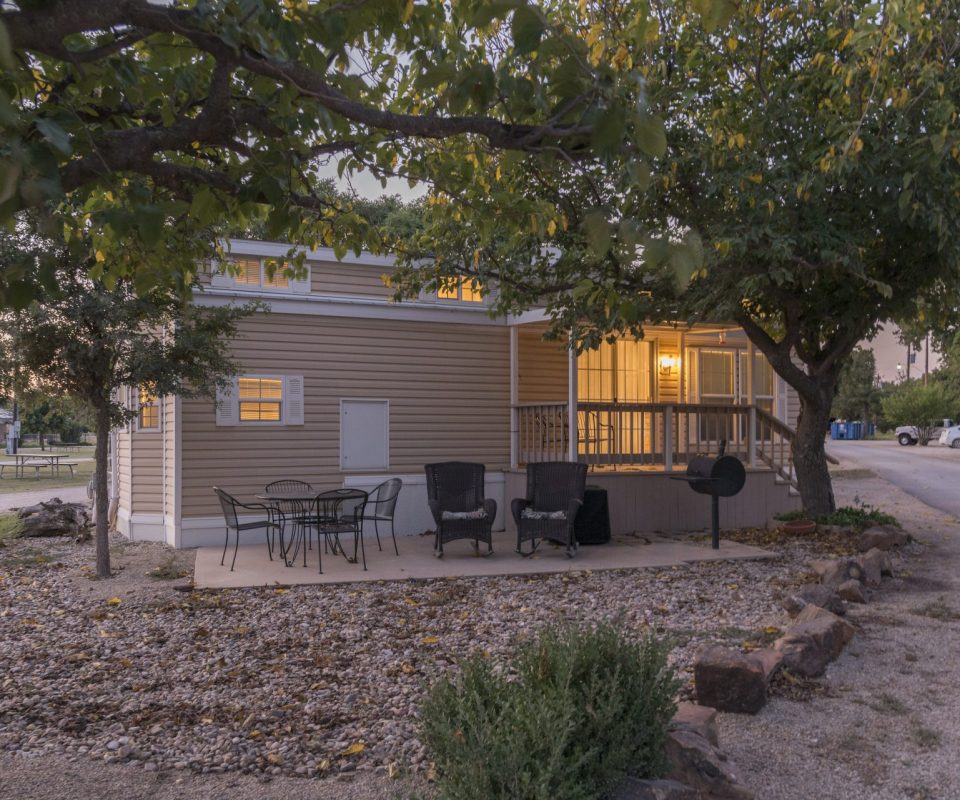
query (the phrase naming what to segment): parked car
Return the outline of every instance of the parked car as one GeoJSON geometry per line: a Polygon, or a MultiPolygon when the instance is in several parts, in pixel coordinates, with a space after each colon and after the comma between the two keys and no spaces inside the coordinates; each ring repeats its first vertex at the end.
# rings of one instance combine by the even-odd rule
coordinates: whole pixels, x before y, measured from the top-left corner
{"type": "MultiPolygon", "coordinates": [[[[918,444],[919,440],[919,433],[917,427],[913,426],[900,426],[895,429],[896,438],[900,445],[905,446],[918,444]]],[[[928,429],[929,433],[929,437],[928,442],[937,439],[943,444],[942,436],[946,429],[957,427],[955,422],[951,419],[942,419],[934,421],[928,429]]]]}
{"type": "Polygon", "coordinates": [[[940,435],[938,440],[940,444],[956,449],[960,449],[960,425],[956,425],[945,428],[940,435]]]}

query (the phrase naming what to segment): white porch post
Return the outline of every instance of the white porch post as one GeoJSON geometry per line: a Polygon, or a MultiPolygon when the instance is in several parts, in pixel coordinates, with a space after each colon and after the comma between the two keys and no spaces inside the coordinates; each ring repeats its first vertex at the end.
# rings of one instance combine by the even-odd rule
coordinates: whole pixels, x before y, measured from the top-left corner
{"type": "Polygon", "coordinates": [[[519,426],[518,391],[519,358],[518,345],[518,325],[510,325],[509,330],[510,373],[509,377],[510,389],[510,437],[511,468],[516,469],[519,465],[519,426]]]}
{"type": "Polygon", "coordinates": [[[673,446],[674,410],[672,405],[665,406],[664,421],[664,468],[667,473],[673,471],[673,446]]]}
{"type": "Polygon", "coordinates": [[[685,344],[686,340],[686,332],[681,330],[679,338],[679,397],[678,399],[680,403],[684,403],[688,402],[686,395],[686,348],[685,344]]]}
{"type": "Polygon", "coordinates": [[[568,461],[575,462],[579,460],[578,446],[578,379],[577,354],[571,337],[568,349],[568,397],[567,401],[568,409],[568,461]]]}

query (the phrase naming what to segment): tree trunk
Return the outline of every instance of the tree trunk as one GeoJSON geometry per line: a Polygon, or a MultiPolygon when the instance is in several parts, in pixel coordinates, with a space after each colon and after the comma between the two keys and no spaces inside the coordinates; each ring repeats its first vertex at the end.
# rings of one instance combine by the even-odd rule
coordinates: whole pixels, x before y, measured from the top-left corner
{"type": "Polygon", "coordinates": [[[793,460],[804,510],[809,517],[813,518],[834,512],[836,508],[824,447],[824,437],[829,423],[831,402],[819,397],[812,399],[801,394],[801,409],[797,425],[796,437],[793,444],[793,460]]]}
{"type": "Polygon", "coordinates": [[[108,443],[110,431],[110,413],[108,405],[96,409],[95,483],[96,553],[96,573],[98,578],[107,578],[111,576],[109,544],[108,499],[108,443]]]}

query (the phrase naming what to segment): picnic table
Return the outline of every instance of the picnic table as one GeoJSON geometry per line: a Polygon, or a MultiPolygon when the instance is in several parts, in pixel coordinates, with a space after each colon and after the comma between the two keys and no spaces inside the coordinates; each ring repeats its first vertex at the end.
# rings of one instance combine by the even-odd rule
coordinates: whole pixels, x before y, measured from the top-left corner
{"type": "Polygon", "coordinates": [[[72,478],[74,474],[74,467],[79,465],[76,461],[63,461],[71,457],[67,454],[41,452],[39,453],[19,453],[9,456],[15,460],[13,464],[8,463],[0,464],[0,478],[2,478],[5,470],[10,467],[14,467],[14,478],[23,478],[25,470],[29,468],[34,469],[36,479],[39,480],[41,469],[49,468],[52,474],[59,476],[61,466],[69,469],[72,478]]]}

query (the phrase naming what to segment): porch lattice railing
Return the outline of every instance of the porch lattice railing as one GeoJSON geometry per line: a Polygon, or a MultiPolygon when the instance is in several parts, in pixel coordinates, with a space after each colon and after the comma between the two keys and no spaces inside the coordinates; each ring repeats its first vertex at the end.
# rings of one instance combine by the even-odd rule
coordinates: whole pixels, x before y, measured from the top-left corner
{"type": "MultiPolygon", "coordinates": [[[[579,460],[591,465],[624,466],[659,466],[669,471],[688,462],[690,457],[700,454],[717,454],[721,440],[726,442],[726,452],[753,466],[767,465],[787,481],[794,482],[791,453],[794,431],[764,410],[750,405],[634,403],[584,403],[577,406],[576,454],[579,460]]],[[[536,461],[568,460],[570,454],[570,418],[566,403],[514,405],[514,446],[518,464],[536,461]]]]}

